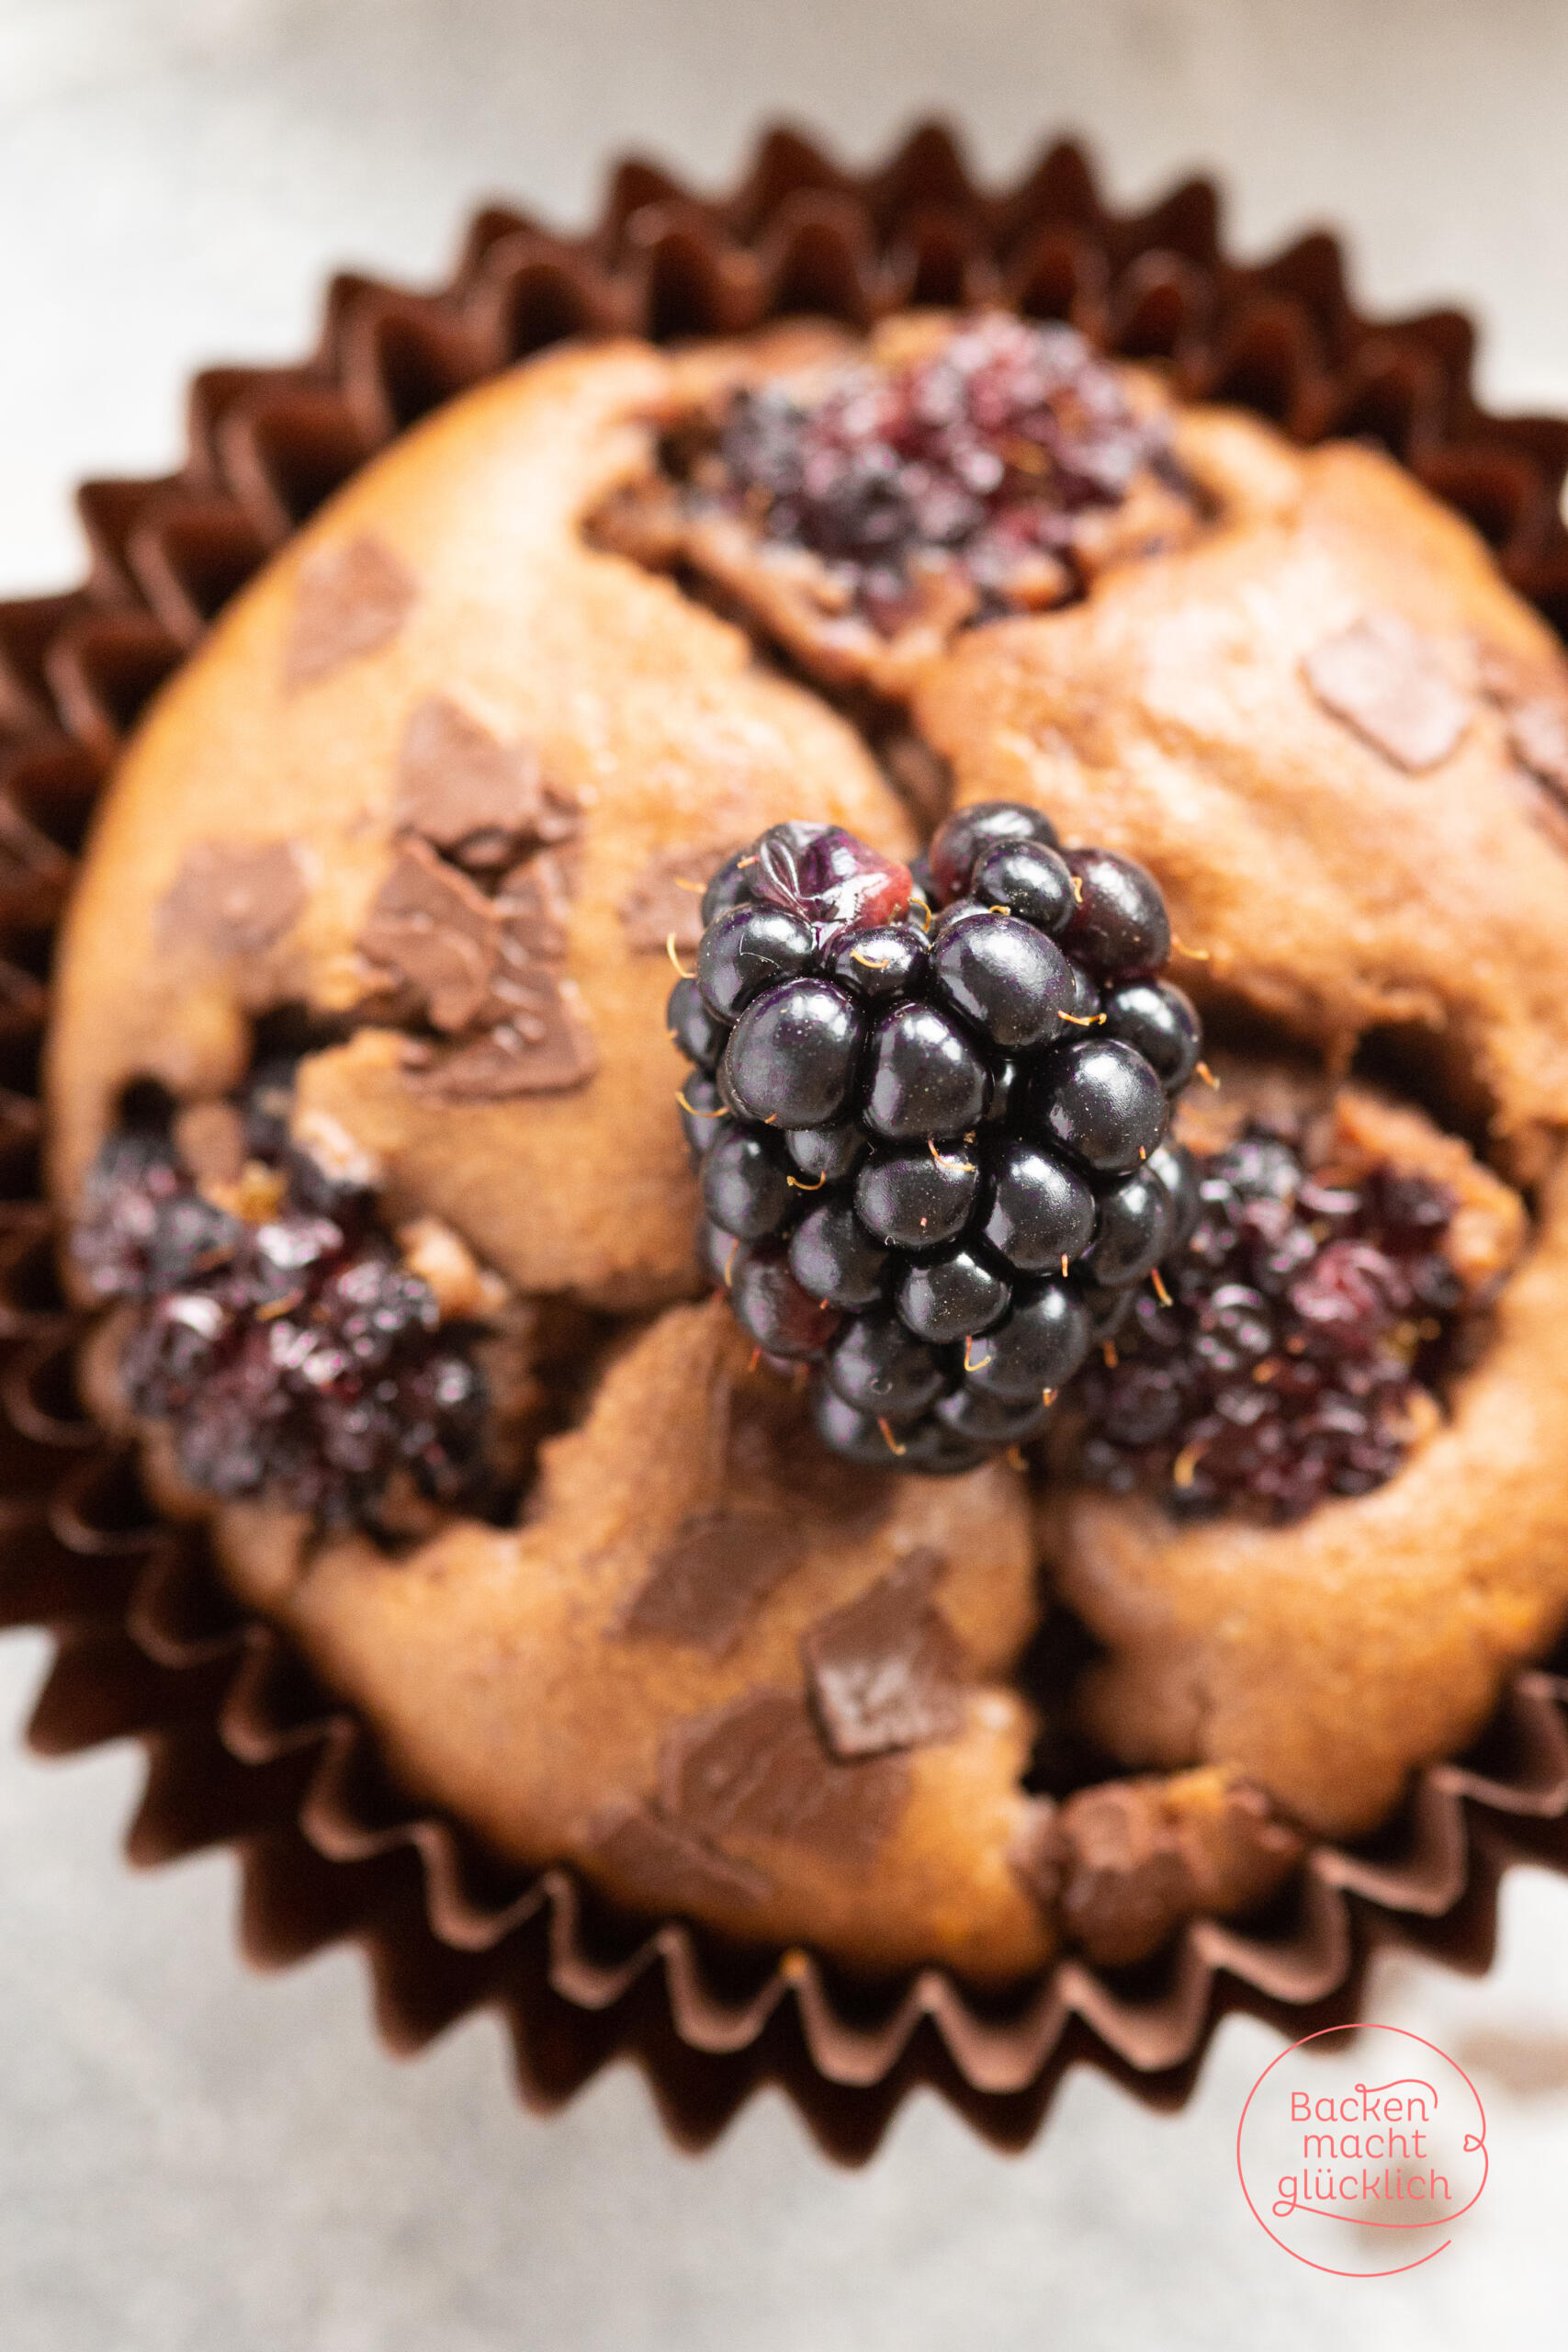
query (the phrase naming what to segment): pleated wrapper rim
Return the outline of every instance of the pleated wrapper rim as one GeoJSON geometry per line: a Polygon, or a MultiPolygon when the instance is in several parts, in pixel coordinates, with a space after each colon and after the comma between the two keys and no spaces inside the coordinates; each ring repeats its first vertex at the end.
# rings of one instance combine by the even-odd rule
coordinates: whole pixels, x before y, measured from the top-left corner
{"type": "Polygon", "coordinates": [[[219,1581],[202,1531],[156,1517],[130,1457],[84,1414],[73,1373],[85,1322],[62,1298],[40,1170],[39,1064],[52,945],[84,830],[129,729],[231,595],[350,474],[440,401],[561,338],[631,332],[666,342],[817,312],[861,328],[908,304],[998,304],[1074,323],[1107,350],[1162,366],[1180,394],[1248,406],[1303,444],[1347,434],[1373,439],[1482,530],[1512,584],[1568,635],[1567,420],[1489,415],[1472,392],[1473,325],[1457,311],[1371,320],[1352,304],[1340,243],[1319,230],[1254,266],[1226,257],[1214,183],[1192,178],[1139,214],[1110,208],[1079,146],[1058,141],[1011,187],[979,187],[949,130],[928,123],[871,173],[851,174],[797,131],[769,131],[731,194],[707,198],[638,158],[616,166],[597,223],[570,238],[497,204],[474,216],[449,281],[424,292],[344,272],[330,282],[317,349],[296,366],[208,368],[190,385],[187,457],[168,478],[88,481],[78,494],[92,564],[82,587],[0,607],[0,1624],[46,1626],[56,1647],[28,1734],[36,1750],[62,1755],[130,1735],[146,1749],[147,1777],[127,1849],[141,1864],[226,1844],[240,1862],[242,1947],[255,1962],[278,1966],[345,1939],[365,1947],[384,2041],[407,2052],[481,2006],[504,2016],[525,2101],[555,2109],[615,2055],[641,2064],[671,2141],[707,2145],[761,2083],[785,2089],[824,2152],[844,2163],[869,2156],[913,2086],[933,2086],[998,2148],[1032,2139],[1068,2066],[1093,2064],[1154,2107],[1184,2103],[1220,2017],[1246,2009],[1295,2038],[1356,2016],[1369,1956],[1393,1942],[1479,1973],[1492,1960],[1499,1876],[1517,1858],[1568,1869],[1568,1680],[1543,1666],[1516,1674],[1476,1749],[1419,1774],[1396,1818],[1358,1849],[1318,1843],[1268,1912],[1241,1922],[1198,1917],[1136,1970],[1100,1971],[1071,1955],[1002,1994],[981,1994],[938,1966],[872,1985],[805,1951],[739,1952],[686,1923],[616,1919],[570,1869],[502,1874],[461,1826],[399,1800],[363,1722],[327,1693],[276,1629],[240,1610],[219,1581]]]}

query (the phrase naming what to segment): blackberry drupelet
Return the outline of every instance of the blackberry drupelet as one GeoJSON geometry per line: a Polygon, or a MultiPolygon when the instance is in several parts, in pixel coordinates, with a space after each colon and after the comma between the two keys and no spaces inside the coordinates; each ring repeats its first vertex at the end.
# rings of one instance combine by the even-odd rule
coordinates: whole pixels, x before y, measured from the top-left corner
{"type": "Polygon", "coordinates": [[[1117,1492],[1152,1488],[1178,1515],[1203,1516],[1234,1507],[1278,1525],[1300,1519],[1328,1496],[1363,1494],[1388,1480],[1403,1463],[1428,1385],[1439,1375],[1463,1294],[1442,1248],[1455,1201],[1429,1179],[1382,1165],[1351,1180],[1308,1167],[1288,1136],[1255,1123],[1231,1146],[1199,1161],[1195,1220],[1184,1249],[1162,1261],[1171,1307],[1139,1295],[1119,1323],[1111,1358],[1085,1371],[1076,1396],[1086,1414],[1080,1458],[1086,1476],[1117,1492]]]}
{"type": "Polygon", "coordinates": [[[479,1464],[488,1399],[473,1351],[479,1326],[441,1322],[435,1295],[378,1225],[374,1193],[335,1182],[289,1144],[270,1103],[270,1089],[254,1090],[246,1119],[248,1162],[233,1211],[207,1197],[179,1159],[166,1122],[127,1128],[107,1142],[91,1173],[73,1250],[95,1293],[134,1307],[118,1369],[127,1403],[141,1418],[170,1422],[179,1468],[193,1485],[227,1498],[260,1495],[325,1524],[377,1524],[389,1478],[403,1470],[425,1497],[454,1501],[468,1487],[479,1464]]]}
{"type": "Polygon", "coordinates": [[[960,565],[986,613],[1053,605],[1072,592],[1075,536],[1085,515],[1119,505],[1142,469],[1168,463],[1160,428],[1131,406],[1118,375],[1072,328],[991,313],[966,319],[937,346],[889,368],[850,362],[808,393],[784,384],[742,392],[733,399],[705,478],[720,496],[759,519],[765,538],[807,549],[831,567],[855,605],[880,628],[892,628],[918,599],[922,575],[942,560],[960,565]]]}
{"type": "Polygon", "coordinates": [[[670,1034],[693,1066],[680,1101],[704,1199],[702,1260],[761,1351],[782,1365],[811,1366],[818,1426],[829,1444],[852,1458],[956,1472],[1040,1433],[1054,1398],[1193,1220],[1197,1184],[1188,1155],[1167,1138],[1170,1098],[1192,1073],[1200,1035],[1192,1006],[1156,971],[1170,944],[1162,900],[1148,875],[1106,851],[1061,852],[1047,819],[1021,805],[993,803],[959,811],[940,829],[918,876],[830,825],[781,824],[730,859],[708,888],[696,978],[679,981],[670,1000],[670,1034]]]}

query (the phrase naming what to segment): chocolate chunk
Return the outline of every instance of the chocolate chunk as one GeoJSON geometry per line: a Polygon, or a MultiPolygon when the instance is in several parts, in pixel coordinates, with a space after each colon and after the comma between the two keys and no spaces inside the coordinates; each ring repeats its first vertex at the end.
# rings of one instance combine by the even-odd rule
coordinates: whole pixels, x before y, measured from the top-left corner
{"type": "Polygon", "coordinates": [[[173,1138],[177,1153],[199,1186],[237,1184],[243,1173],[247,1157],[244,1119],[234,1106],[220,1100],[192,1103],[179,1110],[173,1123],[173,1138]]]}
{"type": "Polygon", "coordinates": [[[1058,1809],[1041,1838],[1034,1863],[1043,1883],[1054,1878],[1055,1901],[1065,1932],[1094,1959],[1110,1966],[1140,1958],[1157,1948],[1178,1921],[1195,1907],[1198,1891],[1192,1869],[1171,1824],[1166,1821],[1145,1787],[1110,1784],[1079,1792],[1058,1809]]]}
{"type": "Polygon", "coordinates": [[[307,900],[306,876],[299,851],[288,842],[253,843],[209,842],[194,844],[186,853],[171,887],[159,904],[155,919],[158,944],[165,953],[194,945],[216,956],[239,956],[260,954],[283,936],[297,920],[307,900]]]}
{"type": "Polygon", "coordinates": [[[759,1690],[715,1713],[675,1727],[665,1736],[660,1754],[660,1794],[664,1812],[710,1838],[738,1835],[775,1839],[815,1852],[836,1866],[869,1864],[894,1830],[908,1801],[910,1782],[907,1758],[891,1755],[846,1764],[827,1754],[805,1700],[779,1690],[759,1690]]]}
{"type": "Polygon", "coordinates": [[[514,966],[563,961],[568,949],[568,886],[562,860],[546,854],[515,867],[502,881],[494,903],[502,932],[501,952],[504,961],[514,966]]]}
{"type": "Polygon", "coordinates": [[[464,709],[444,696],[429,696],[417,705],[409,719],[400,749],[395,820],[463,863],[486,866],[504,865],[524,842],[560,842],[575,832],[579,817],[570,798],[546,788],[537,750],[525,742],[505,744],[464,709]]]}
{"type": "Polygon", "coordinates": [[[941,1742],[957,1736],[964,1720],[962,1646],[929,1596],[943,1564],[940,1555],[922,1549],[844,1606],[821,1619],[801,1637],[800,1649],[814,1704],[829,1745],[839,1758],[848,1759],[941,1742]]]}
{"type": "Polygon", "coordinates": [[[1557,797],[1568,801],[1568,702],[1541,696],[1519,702],[1510,711],[1507,722],[1508,746],[1521,765],[1557,797]]]}
{"type": "Polygon", "coordinates": [[[416,1082],[421,1091],[452,1101],[495,1101],[536,1093],[570,1091],[592,1078],[599,1063],[592,1037],[577,1011],[574,985],[540,970],[531,977],[529,1002],[487,1035],[445,1057],[432,1060],[416,1082]]]}
{"type": "Polygon", "coordinates": [[[701,899],[707,882],[737,844],[678,845],[653,853],[631,882],[619,901],[618,910],[629,945],[637,953],[663,952],[672,933],[677,950],[694,951],[702,936],[701,899]]]}
{"type": "Polygon", "coordinates": [[[650,1807],[632,1808],[605,1824],[593,1846],[598,1860],[613,1877],[620,1898],[635,1907],[656,1915],[682,1910],[699,1911],[719,1904],[754,1905],[764,1901],[773,1889],[765,1874],[748,1863],[730,1859],[683,1826],[672,1823],[650,1807]]]}
{"type": "Polygon", "coordinates": [[[377,897],[357,944],[363,955],[418,991],[435,1027],[453,1032],[470,1025],[485,1002],[499,955],[499,922],[492,905],[466,876],[443,863],[423,841],[405,842],[377,897]]]}
{"type": "Polygon", "coordinates": [[[805,1541],[798,1525],[776,1512],[720,1510],[689,1516],[654,1558],[649,1577],[622,1620],[621,1632],[629,1638],[658,1637],[693,1645],[717,1657],[732,1647],[746,1620],[804,1557],[805,1541]]]}
{"type": "Polygon", "coordinates": [[[1233,1909],[1269,1892],[1302,1849],[1300,1836],[1274,1818],[1265,1794],[1246,1784],[1235,1784],[1197,1806],[1157,1780],[1140,1779],[1084,1789],[1054,1809],[1044,1803],[1010,1857],[1017,1872],[1044,1907],[1059,1915],[1065,1931],[1101,1965],[1119,1965],[1145,1957],[1158,1947],[1180,1920],[1214,1904],[1233,1909]]]}
{"type": "Polygon", "coordinates": [[[1315,647],[1302,664],[1307,682],[1322,705],[1394,763],[1415,774],[1436,766],[1451,753],[1466,729],[1472,711],[1469,698],[1453,682],[1438,644],[1417,633],[1397,612],[1373,612],[1315,647]]]}
{"type": "Polygon", "coordinates": [[[416,582],[402,562],[378,538],[366,533],[346,545],[321,549],[304,564],[297,581],[293,621],[285,661],[285,684],[290,690],[314,682],[352,660],[377,650],[396,638],[418,594],[416,582]]]}

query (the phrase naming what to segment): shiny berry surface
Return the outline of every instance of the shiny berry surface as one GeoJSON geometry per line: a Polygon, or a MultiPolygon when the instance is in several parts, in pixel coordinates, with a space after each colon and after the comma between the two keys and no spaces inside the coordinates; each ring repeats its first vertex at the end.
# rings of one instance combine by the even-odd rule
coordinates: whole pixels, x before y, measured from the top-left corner
{"type": "Polygon", "coordinates": [[[1463,1295],[1443,1248],[1454,1205],[1452,1195],[1426,1178],[1380,1166],[1349,1181],[1308,1166],[1292,1137],[1255,1125],[1227,1148],[1198,1163],[1199,1211],[1187,1245],[1162,1267],[1172,1305],[1139,1294],[1114,1340],[1113,1358],[1092,1366],[1078,1385],[1086,1418],[1081,1453],[1085,1474],[1117,1491],[1149,1488],[1183,1516],[1234,1510],[1280,1524],[1300,1518],[1327,1498],[1365,1493],[1389,1479],[1405,1458],[1422,1389],[1438,1380],[1463,1295]]]}
{"type": "Polygon", "coordinates": [[[1166,1138],[1170,1100],[1197,1046],[1180,993],[1109,959],[1110,923],[1145,956],[1164,918],[1140,869],[1060,849],[1049,818],[1022,804],[991,802],[957,810],[911,871],[824,824],[779,824],[728,861],[713,883],[696,984],[682,979],[671,998],[670,1031],[691,1062],[680,1109],[704,1196],[698,1258],[765,1359],[810,1364],[819,1429],[849,1458],[944,1476],[1040,1435],[1052,1395],[1074,1377],[1093,1342],[1120,1329],[1161,1257],[1190,1232],[1198,1199],[1190,1155],[1166,1138]],[[1092,970],[1071,945],[1086,893],[1080,875],[1105,891],[1092,970]],[[1110,1035],[1110,1003],[1128,1035],[1110,1035]]]}
{"type": "Polygon", "coordinates": [[[800,829],[783,824],[761,835],[757,845],[751,893],[758,900],[785,909],[828,935],[894,923],[908,910],[911,883],[908,867],[876,852],[840,827],[815,828],[807,840],[799,839],[800,829]]]}
{"type": "Polygon", "coordinates": [[[1097,977],[1156,971],[1167,962],[1172,947],[1169,923],[1159,888],[1143,866],[1107,850],[1092,848],[1069,851],[1066,858],[1076,885],[1077,907],[1062,936],[1076,959],[1097,977]]]}
{"type": "Polygon", "coordinates": [[[1192,1079],[1202,1052],[1202,1030],[1196,1008],[1183,991],[1168,981],[1141,978],[1119,983],[1101,996],[1105,1035],[1131,1046],[1154,1068],[1168,1093],[1179,1094],[1192,1079]]]}
{"type": "Polygon", "coordinates": [[[807,1128],[829,1125],[840,1117],[850,1098],[865,1044],[866,1023],[848,995],[823,980],[801,978],[770,990],[746,1007],[731,1035],[723,1061],[726,1077],[739,1104],[753,1118],[784,1128],[807,1128]]]}

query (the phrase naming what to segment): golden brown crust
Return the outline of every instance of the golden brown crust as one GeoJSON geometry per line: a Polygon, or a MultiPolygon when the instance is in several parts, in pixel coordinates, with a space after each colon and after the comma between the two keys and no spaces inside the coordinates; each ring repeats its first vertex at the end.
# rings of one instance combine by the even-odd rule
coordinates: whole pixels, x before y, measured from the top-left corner
{"type": "MultiPolygon", "coordinates": [[[[358,944],[392,866],[398,816],[407,813],[410,728],[427,752],[432,697],[457,711],[494,746],[488,776],[463,763],[466,791],[511,775],[525,798],[533,763],[562,804],[578,808],[565,967],[598,1069],[585,1083],[505,1101],[452,1101],[406,1069],[398,1028],[367,1029],[310,1084],[345,1136],[369,1147],[405,1214],[437,1213],[524,1289],[572,1289],[633,1306],[691,1288],[694,1194],[671,1102],[683,1069],[664,1034],[669,963],[629,931],[621,908],[651,858],[682,841],[716,852],[787,815],[833,818],[892,849],[908,846],[905,819],[855,735],[813,697],[758,670],[741,635],[627,562],[585,546],[579,518],[646,455],[647,418],[666,398],[669,362],[626,344],[546,358],[463,399],[365,470],[236,604],[141,729],[100,818],[66,926],[50,1053],[51,1146],[56,1192],[70,1203],[129,1077],[153,1074],[182,1098],[220,1094],[243,1069],[251,1011],[288,999],[338,1015],[373,997],[378,976],[358,944]],[[220,935],[167,910],[190,861],[242,850],[272,860],[220,935]],[[381,595],[368,637],[321,605],[344,560],[369,544],[413,584],[394,613],[381,595]],[[301,655],[332,623],[331,661],[301,655]]],[[[206,873],[186,889],[210,904],[206,873]]]]}
{"type": "Polygon", "coordinates": [[[1049,1954],[1050,1930],[1005,1860],[1029,1804],[1019,1786],[1033,1731],[1032,1713],[1005,1681],[1034,1623],[1033,1569],[1022,1483],[1001,1464],[953,1482],[866,1475],[835,1464],[811,1438],[799,1394],[746,1368],[750,1351],[720,1302],[671,1309],[608,1372],[582,1429],[550,1442],[527,1523],[513,1532],[460,1521],[396,1565],[362,1540],[328,1543],[305,1568],[281,1569],[276,1513],[231,1510],[220,1514],[219,1541],[235,1589],[296,1635],[332,1686],[366,1713],[402,1785],[472,1823],[497,1850],[526,1862],[570,1859],[632,1906],[647,1902],[637,1864],[652,1833],[628,1834],[626,1816],[650,1807],[664,1824],[754,1874],[743,1898],[715,1867],[705,1900],[691,1886],[684,1908],[742,1938],[807,1941],[870,1968],[939,1957],[982,1978],[1016,1974],[1049,1954]],[[931,1605],[963,1662],[959,1726],[946,1736],[838,1764],[809,1717],[804,1638],[919,1555],[930,1555],[931,1605]],[[770,1704],[735,1736],[797,1780],[814,1746],[832,1800],[812,1789],[795,1826],[752,1798],[678,1812],[670,1800],[671,1739],[762,1695],[770,1704]],[[718,1520],[737,1521],[727,1550],[712,1545],[706,1592],[648,1609],[648,1587],[678,1548],[718,1520]],[[714,1636],[713,1607],[770,1540],[780,1552],[739,1621],[714,1636]],[[868,1773],[877,1837],[854,1831],[868,1773]]]}
{"type": "MultiPolygon", "coordinates": [[[[1320,1834],[1353,1835],[1371,1827],[1394,1803],[1412,1770],[1461,1748],[1483,1724],[1509,1668],[1550,1645],[1568,1612],[1568,1498],[1552,1467],[1568,1454],[1568,1169],[1559,1167],[1545,1185],[1535,1246],[1498,1295],[1484,1349],[1393,1480],[1366,1496],[1325,1501],[1295,1526],[1262,1527],[1228,1518],[1180,1527],[1152,1499],[1122,1499],[1082,1487],[1054,1488],[1043,1501],[1042,1539],[1058,1589],[1111,1652],[1084,1686],[1084,1716],[1107,1750],[1131,1768],[1221,1762],[1257,1781],[1289,1815],[1320,1834]]],[[[1490,1217],[1482,1261],[1492,1267],[1506,1226],[1489,1193],[1472,1198],[1474,1216],[1490,1217]]]]}
{"type": "MultiPolygon", "coordinates": [[[[918,723],[953,766],[960,801],[1020,797],[1047,808],[1066,840],[1100,842],[1146,864],[1166,890],[1178,939],[1211,959],[1177,967],[1195,994],[1226,989],[1340,1063],[1368,1029],[1405,1025],[1430,1032],[1454,1087],[1481,1093],[1498,1145],[1527,1175],[1545,1164],[1568,1104],[1568,868],[1550,793],[1515,755],[1506,711],[1483,689],[1482,653],[1524,667],[1561,706],[1568,702],[1568,670],[1547,630],[1504,586],[1476,536],[1374,452],[1338,444],[1296,455],[1259,424],[1195,413],[1184,417],[1178,446],[1253,486],[1198,544],[1108,575],[1080,605],[970,632],[924,674],[913,696],[918,723]],[[1392,619],[1447,683],[1463,716],[1452,751],[1415,769],[1390,755],[1342,714],[1360,690],[1337,674],[1336,708],[1310,683],[1314,657],[1360,624],[1392,619]]],[[[1430,684],[1399,674],[1399,720],[1431,728],[1430,684]]],[[[1363,702],[1368,724],[1387,732],[1389,677],[1377,672],[1382,703],[1363,702]]]]}

